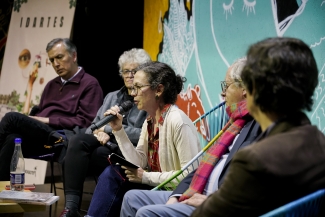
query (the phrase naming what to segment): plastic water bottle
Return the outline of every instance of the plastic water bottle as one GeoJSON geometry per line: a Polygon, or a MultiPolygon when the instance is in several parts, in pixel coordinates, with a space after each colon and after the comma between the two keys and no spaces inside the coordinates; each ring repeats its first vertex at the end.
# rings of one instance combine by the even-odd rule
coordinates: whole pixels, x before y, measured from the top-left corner
{"type": "Polygon", "coordinates": [[[24,159],[22,154],[21,145],[21,138],[16,138],[15,141],[15,149],[11,160],[10,171],[10,186],[11,190],[18,191],[22,191],[24,190],[25,178],[25,166],[24,159]]]}

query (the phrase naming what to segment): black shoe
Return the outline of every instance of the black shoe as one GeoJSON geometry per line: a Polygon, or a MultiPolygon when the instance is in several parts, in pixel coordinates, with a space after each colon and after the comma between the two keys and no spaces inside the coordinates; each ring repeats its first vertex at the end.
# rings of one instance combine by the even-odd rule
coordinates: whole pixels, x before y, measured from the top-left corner
{"type": "Polygon", "coordinates": [[[81,216],[77,210],[70,209],[66,207],[61,213],[59,217],[81,217],[81,216]]]}

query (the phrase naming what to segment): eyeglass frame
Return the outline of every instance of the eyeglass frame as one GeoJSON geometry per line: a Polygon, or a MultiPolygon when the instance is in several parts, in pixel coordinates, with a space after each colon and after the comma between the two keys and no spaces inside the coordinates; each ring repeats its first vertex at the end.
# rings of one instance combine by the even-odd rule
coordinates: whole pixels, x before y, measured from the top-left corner
{"type": "Polygon", "coordinates": [[[138,71],[134,69],[130,70],[126,69],[124,70],[120,70],[120,73],[124,75],[126,75],[130,73],[133,75],[138,71]]]}
{"type": "Polygon", "coordinates": [[[132,94],[134,91],[135,95],[137,95],[139,90],[143,91],[142,90],[141,88],[148,86],[152,86],[149,84],[145,84],[147,85],[133,85],[131,89],[130,87],[131,91],[132,94]]]}
{"type": "Polygon", "coordinates": [[[225,93],[227,89],[228,89],[231,84],[238,82],[242,82],[242,80],[236,79],[232,82],[228,83],[225,81],[221,81],[221,87],[222,93],[225,93]]]}

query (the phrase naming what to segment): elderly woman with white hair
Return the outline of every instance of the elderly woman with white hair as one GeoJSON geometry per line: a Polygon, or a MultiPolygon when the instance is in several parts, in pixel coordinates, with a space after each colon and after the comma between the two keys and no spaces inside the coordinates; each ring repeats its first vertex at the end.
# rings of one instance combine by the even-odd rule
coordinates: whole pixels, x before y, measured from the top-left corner
{"type": "MultiPolygon", "coordinates": [[[[112,128],[108,125],[106,125],[92,132],[91,126],[82,130],[70,139],[64,163],[64,168],[65,204],[65,208],[60,216],[81,216],[78,212],[83,189],[83,184],[87,175],[92,174],[98,176],[109,164],[107,156],[112,153],[116,153],[121,154],[114,136],[112,133],[112,128]]],[[[124,81],[124,86],[119,90],[107,94],[102,105],[98,111],[93,123],[95,123],[104,118],[104,113],[113,106],[129,100],[133,105],[129,112],[125,113],[122,125],[132,144],[136,147],[140,134],[142,125],[147,115],[146,111],[140,111],[134,103],[131,94],[135,70],[139,65],[152,61],[146,50],[134,48],[124,52],[120,57],[118,62],[120,75],[124,81]]]]}

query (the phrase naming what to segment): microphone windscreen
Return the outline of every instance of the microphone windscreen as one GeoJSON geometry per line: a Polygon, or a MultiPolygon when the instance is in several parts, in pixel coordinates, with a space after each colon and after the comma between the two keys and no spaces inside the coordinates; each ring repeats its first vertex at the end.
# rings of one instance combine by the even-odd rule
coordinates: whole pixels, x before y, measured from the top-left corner
{"type": "MultiPolygon", "coordinates": [[[[92,123],[91,127],[90,127],[92,131],[93,131],[100,128],[116,118],[116,115],[111,115],[111,114],[106,116],[97,122],[96,123],[92,123]]],[[[119,105],[120,112],[118,112],[122,115],[123,115],[127,112],[133,107],[133,103],[130,101],[126,101],[119,105]]]]}

